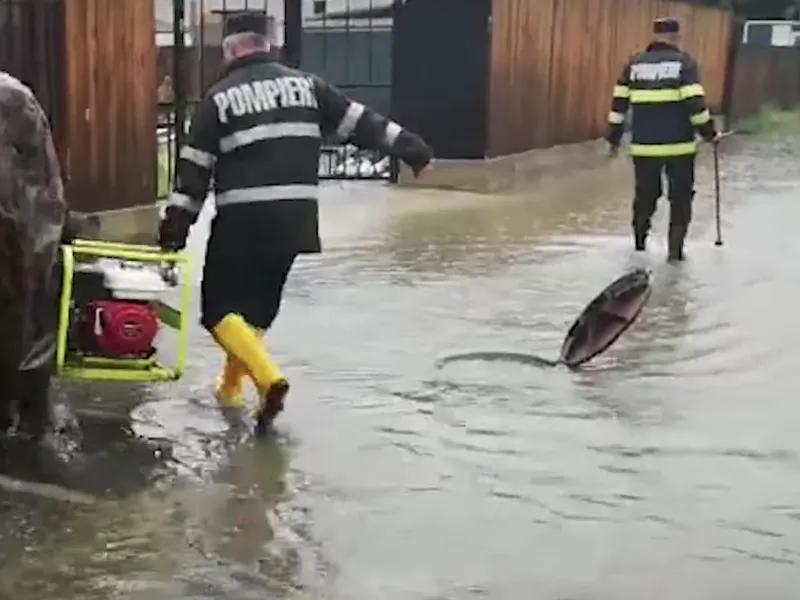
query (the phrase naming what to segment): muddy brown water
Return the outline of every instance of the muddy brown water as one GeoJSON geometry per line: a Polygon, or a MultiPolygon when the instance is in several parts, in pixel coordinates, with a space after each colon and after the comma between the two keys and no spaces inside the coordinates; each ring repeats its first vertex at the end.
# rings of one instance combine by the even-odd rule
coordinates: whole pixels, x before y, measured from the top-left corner
{"type": "Polygon", "coordinates": [[[800,138],[772,142],[730,142],[723,160],[725,247],[713,247],[712,182],[707,159],[699,166],[696,217],[683,266],[665,265],[665,205],[647,255],[634,255],[628,235],[629,201],[625,164],[572,183],[573,189],[545,182],[536,192],[501,198],[339,183],[327,187],[322,199],[326,254],[301,260],[290,281],[282,314],[269,340],[295,386],[276,441],[258,445],[217,413],[209,390],[221,358],[208,337],[195,327],[188,377],[178,385],[157,387],[69,386],[63,391],[77,412],[83,434],[62,441],[62,461],[20,451],[5,459],[0,487],[0,596],[19,600],[327,598],[338,600],[475,599],[795,599],[800,579],[800,423],[795,394],[800,379],[793,304],[800,295],[796,265],[800,138]],[[435,369],[437,358],[466,351],[520,351],[555,356],[565,330],[582,306],[614,277],[634,265],[652,267],[654,293],[638,324],[610,351],[582,373],[514,364],[466,362],[435,369]]]}

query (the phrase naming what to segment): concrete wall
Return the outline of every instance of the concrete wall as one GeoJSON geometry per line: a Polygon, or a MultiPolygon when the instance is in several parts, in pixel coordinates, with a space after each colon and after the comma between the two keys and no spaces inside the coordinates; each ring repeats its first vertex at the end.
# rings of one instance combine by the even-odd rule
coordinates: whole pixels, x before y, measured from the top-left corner
{"type": "MultiPolygon", "coordinates": [[[[608,157],[608,145],[603,139],[569,144],[565,144],[543,149],[538,149],[482,160],[435,160],[431,169],[416,179],[407,167],[401,166],[399,184],[408,187],[432,188],[458,190],[487,194],[512,191],[516,188],[544,182],[561,181],[568,186],[570,179],[579,175],[606,169],[612,162],[618,164],[620,159],[611,162],[608,157]]],[[[722,116],[715,116],[717,131],[725,131],[728,125],[722,116]]],[[[700,154],[708,152],[708,144],[700,144],[700,154]]],[[[619,155],[624,157],[624,146],[619,155]]]]}

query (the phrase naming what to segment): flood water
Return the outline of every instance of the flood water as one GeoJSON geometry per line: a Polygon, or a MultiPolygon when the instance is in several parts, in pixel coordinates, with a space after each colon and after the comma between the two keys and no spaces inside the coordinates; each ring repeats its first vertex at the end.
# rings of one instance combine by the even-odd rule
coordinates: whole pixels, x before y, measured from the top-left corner
{"type": "MultiPolygon", "coordinates": [[[[63,442],[67,463],[24,455],[7,459],[0,494],[0,596],[19,600],[328,598],[332,600],[491,600],[795,599],[800,579],[800,412],[794,399],[800,378],[792,304],[800,295],[795,256],[799,256],[800,137],[775,142],[729,141],[723,160],[724,248],[713,246],[713,184],[707,158],[699,165],[695,217],[684,265],[665,264],[666,204],[662,205],[648,254],[635,255],[628,231],[630,194],[625,164],[511,197],[478,197],[438,191],[397,190],[372,184],[330,184],[321,201],[326,253],[300,260],[288,286],[282,315],[268,340],[294,386],[275,441],[257,444],[217,413],[210,389],[222,358],[207,336],[195,327],[188,376],[178,385],[156,387],[72,386],[66,390],[82,424],[81,436],[63,442]],[[436,360],[453,353],[500,350],[556,356],[565,330],[584,304],[621,272],[640,265],[654,269],[654,293],[637,326],[590,368],[580,373],[507,363],[462,362],[437,369],[436,360]],[[13,492],[17,478],[35,482],[13,492]]],[[[202,231],[197,231],[192,246],[202,249],[202,231]]]]}

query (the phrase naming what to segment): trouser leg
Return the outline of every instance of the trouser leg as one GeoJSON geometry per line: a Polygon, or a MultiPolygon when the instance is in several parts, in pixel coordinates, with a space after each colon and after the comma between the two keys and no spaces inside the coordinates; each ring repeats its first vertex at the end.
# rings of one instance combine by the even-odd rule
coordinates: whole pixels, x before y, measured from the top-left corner
{"type": "MultiPolygon", "coordinates": [[[[240,409],[245,407],[245,402],[243,393],[245,380],[249,375],[248,367],[242,362],[233,356],[226,354],[224,365],[221,375],[218,377],[215,391],[215,395],[220,405],[224,408],[229,408],[240,409]]],[[[264,332],[258,329],[253,328],[254,333],[259,337],[263,337],[264,332]]]]}
{"type": "Polygon", "coordinates": [[[229,359],[233,359],[242,364],[253,381],[259,393],[259,406],[256,412],[256,434],[264,435],[274,419],[284,409],[284,400],[289,390],[289,384],[278,366],[273,360],[260,338],[240,314],[231,313],[227,315],[211,329],[213,337],[224,351],[229,359]]]}
{"type": "Polygon", "coordinates": [[[632,223],[636,250],[640,251],[645,249],[646,240],[651,226],[652,217],[656,209],[658,199],[662,194],[662,170],[663,164],[660,159],[648,158],[634,158],[635,191],[633,205],[633,216],[632,223]]]}
{"type": "MultiPolygon", "coordinates": [[[[248,321],[265,331],[269,329],[280,311],[285,283],[291,270],[295,257],[291,255],[281,259],[270,260],[264,267],[261,279],[262,285],[257,306],[253,306],[247,315],[248,321]]],[[[260,396],[260,402],[256,414],[258,434],[263,434],[278,414],[283,410],[285,397],[288,392],[288,383],[284,380],[282,385],[275,385],[260,396]]]]}
{"type": "Polygon", "coordinates": [[[9,364],[4,361],[0,366],[0,400],[0,437],[6,434],[15,425],[17,410],[17,398],[16,394],[17,380],[17,376],[16,365],[9,364]]]}
{"type": "Polygon", "coordinates": [[[264,394],[275,385],[286,380],[270,356],[259,337],[241,314],[229,313],[213,326],[210,331],[215,340],[225,352],[228,359],[236,360],[244,367],[256,386],[260,394],[264,394]]]}
{"type": "Polygon", "coordinates": [[[201,299],[202,323],[224,350],[229,365],[228,374],[232,376],[232,382],[244,370],[253,380],[261,394],[276,382],[284,379],[263,345],[255,329],[266,329],[272,321],[264,322],[263,296],[265,288],[268,284],[261,269],[263,260],[259,255],[253,255],[238,247],[232,247],[218,240],[210,240],[207,253],[201,289],[201,299]]]}
{"type": "Polygon", "coordinates": [[[679,261],[684,259],[684,243],[692,217],[692,208],[694,193],[694,179],[695,157],[695,155],[671,159],[666,166],[669,189],[670,213],[670,219],[668,241],[668,259],[672,261],[679,261]]]}
{"type": "Polygon", "coordinates": [[[18,372],[18,403],[19,421],[17,429],[19,434],[37,441],[45,436],[52,429],[53,419],[50,397],[52,370],[48,365],[40,368],[18,372]]]}
{"type": "Polygon", "coordinates": [[[224,408],[244,408],[245,404],[243,394],[244,381],[248,374],[246,366],[240,361],[234,357],[227,355],[226,356],[222,372],[217,379],[215,390],[215,395],[220,405],[224,408]]]}
{"type": "Polygon", "coordinates": [[[17,428],[18,433],[37,441],[52,431],[53,425],[53,415],[50,396],[52,380],[55,368],[55,358],[58,323],[58,300],[60,267],[56,265],[51,275],[51,279],[30,298],[26,310],[25,329],[29,338],[27,352],[23,354],[17,376],[18,423],[17,428]]]}
{"type": "Polygon", "coordinates": [[[241,381],[243,371],[252,378],[261,399],[257,415],[260,430],[265,429],[283,408],[283,402],[289,388],[288,382],[260,339],[260,333],[268,329],[278,314],[284,285],[293,261],[291,257],[283,261],[272,261],[265,266],[257,263],[261,260],[246,261],[249,267],[231,275],[230,265],[215,265],[207,259],[203,283],[203,323],[226,354],[226,370],[231,382],[241,381]]]}
{"type": "MultiPolygon", "coordinates": [[[[0,397],[0,435],[9,431],[17,423],[18,407],[18,372],[20,363],[24,350],[22,341],[25,336],[26,311],[15,294],[16,289],[10,281],[0,281],[0,341],[0,397]]],[[[2,277],[3,265],[0,263],[0,280],[2,277]]]]}

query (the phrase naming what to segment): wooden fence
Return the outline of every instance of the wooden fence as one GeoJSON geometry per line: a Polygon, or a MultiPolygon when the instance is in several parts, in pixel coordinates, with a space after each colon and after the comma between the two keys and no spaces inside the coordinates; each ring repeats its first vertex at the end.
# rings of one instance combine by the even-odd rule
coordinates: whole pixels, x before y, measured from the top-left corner
{"type": "Polygon", "coordinates": [[[711,106],[718,109],[722,104],[732,24],[731,13],[717,9],[661,0],[492,0],[488,133],[488,157],[598,138],[605,130],[613,85],[625,61],[634,53],[644,48],[652,37],[652,20],[671,15],[681,21],[685,49],[693,55],[701,66],[702,78],[711,106]]]}
{"type": "Polygon", "coordinates": [[[130,207],[153,202],[156,195],[156,168],[155,35],[153,0],[70,0],[65,3],[66,44],[64,49],[67,86],[65,99],[67,134],[66,163],[68,197],[75,208],[90,211],[130,207]]]}
{"type": "Polygon", "coordinates": [[[800,106],[800,47],[766,47],[747,45],[741,45],[737,50],[732,71],[731,94],[728,112],[731,119],[735,120],[756,114],[763,106],[770,105],[783,109],[793,109],[800,106]]]}
{"type": "Polygon", "coordinates": [[[155,195],[156,155],[155,61],[153,0],[0,0],[0,69],[9,72],[31,86],[50,119],[66,182],[67,199],[75,209],[89,211],[124,208],[153,202],[155,195]]]}
{"type": "Polygon", "coordinates": [[[64,120],[64,80],[62,62],[64,43],[63,27],[64,15],[62,0],[41,0],[37,2],[22,2],[18,0],[0,0],[0,70],[10,73],[28,85],[34,92],[49,118],[53,132],[54,139],[59,150],[64,148],[65,125],[64,120]]]}

